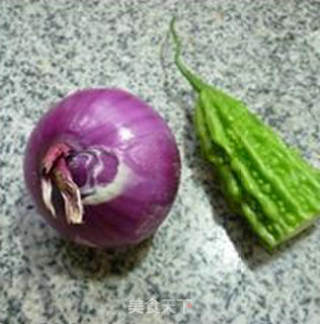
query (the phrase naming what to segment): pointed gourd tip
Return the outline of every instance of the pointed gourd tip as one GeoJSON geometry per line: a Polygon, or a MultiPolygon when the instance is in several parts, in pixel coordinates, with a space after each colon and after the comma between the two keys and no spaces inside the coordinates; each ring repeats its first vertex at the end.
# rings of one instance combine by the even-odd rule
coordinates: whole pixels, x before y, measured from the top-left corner
{"type": "Polygon", "coordinates": [[[208,85],[204,82],[194,73],[185,65],[181,59],[181,41],[175,29],[175,25],[176,17],[171,18],[170,26],[170,30],[173,40],[175,48],[174,49],[174,58],[175,64],[182,74],[187,80],[196,92],[199,92],[208,85]]]}

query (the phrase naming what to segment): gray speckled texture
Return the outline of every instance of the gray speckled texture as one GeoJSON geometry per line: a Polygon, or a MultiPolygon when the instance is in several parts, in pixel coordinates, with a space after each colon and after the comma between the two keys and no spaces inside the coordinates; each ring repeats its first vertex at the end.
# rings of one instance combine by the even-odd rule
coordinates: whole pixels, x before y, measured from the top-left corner
{"type": "Polygon", "coordinates": [[[319,136],[320,106],[320,1],[224,1],[174,1],[170,0],[132,1],[45,1],[1,0],[0,5],[0,120],[1,124],[0,199],[0,324],[31,323],[78,323],[250,323],[254,324],[281,323],[320,323],[320,223],[272,255],[262,249],[241,219],[228,211],[208,167],[199,157],[191,123],[194,96],[189,86],[173,66],[171,46],[164,44],[171,15],[179,15],[178,28],[185,44],[184,59],[206,79],[242,99],[285,137],[287,141],[298,146],[312,163],[319,165],[320,140],[319,136]],[[104,85],[121,87],[139,95],[155,107],[168,121],[175,133],[183,160],[182,179],[178,197],[170,215],[153,239],[130,251],[104,252],[79,247],[64,241],[38,217],[22,182],[22,160],[27,138],[35,122],[52,103],[76,88],[104,85]],[[168,315],[154,312],[132,313],[133,301],[137,312],[140,298],[146,305],[154,297],[162,306],[165,299],[190,299],[190,307],[168,315]]]}

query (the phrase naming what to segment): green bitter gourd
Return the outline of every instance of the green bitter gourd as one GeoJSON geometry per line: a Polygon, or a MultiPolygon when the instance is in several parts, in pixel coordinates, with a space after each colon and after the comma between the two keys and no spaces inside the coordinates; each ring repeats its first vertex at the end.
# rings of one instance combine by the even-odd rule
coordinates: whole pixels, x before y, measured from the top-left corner
{"type": "Polygon", "coordinates": [[[200,142],[201,151],[205,157],[215,168],[220,179],[223,191],[231,207],[246,218],[251,228],[260,238],[267,248],[272,249],[294,236],[310,225],[320,214],[320,170],[308,164],[296,150],[289,147],[269,126],[264,124],[256,115],[250,112],[244,104],[212,86],[208,85],[186,67],[180,58],[181,46],[180,40],[175,30],[173,18],[170,28],[175,44],[175,64],[184,76],[190,83],[198,95],[195,112],[195,129],[200,142]]]}

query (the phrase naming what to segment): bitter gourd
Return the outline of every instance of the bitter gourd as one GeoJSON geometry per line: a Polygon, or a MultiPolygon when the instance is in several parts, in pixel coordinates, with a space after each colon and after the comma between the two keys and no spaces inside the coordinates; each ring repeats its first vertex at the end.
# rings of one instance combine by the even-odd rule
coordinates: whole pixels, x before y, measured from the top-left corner
{"type": "Polygon", "coordinates": [[[187,68],[180,58],[181,42],[175,30],[173,18],[170,27],[175,46],[175,64],[183,75],[190,83],[198,95],[195,111],[195,126],[197,137],[199,138],[201,150],[206,159],[215,167],[221,183],[223,191],[229,203],[234,210],[245,217],[253,231],[258,235],[267,248],[272,249],[294,236],[310,225],[320,214],[320,170],[308,164],[296,150],[288,146],[269,126],[265,124],[242,103],[220,90],[207,84],[187,68]]]}

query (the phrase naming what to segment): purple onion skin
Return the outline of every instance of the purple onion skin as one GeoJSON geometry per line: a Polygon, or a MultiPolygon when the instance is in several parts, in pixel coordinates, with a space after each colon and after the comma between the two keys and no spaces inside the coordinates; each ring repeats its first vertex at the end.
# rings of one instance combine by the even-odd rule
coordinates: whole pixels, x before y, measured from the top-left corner
{"type": "Polygon", "coordinates": [[[166,217],[173,203],[178,187],[180,176],[180,157],[174,137],[166,123],[155,110],[134,95],[119,89],[84,89],[76,92],[66,97],[58,103],[42,117],[34,129],[29,139],[24,162],[24,174],[27,187],[40,213],[46,221],[65,237],[78,243],[96,247],[116,247],[137,244],[153,234],[166,217]],[[49,149],[60,143],[64,144],[71,149],[65,156],[64,160],[74,182],[80,191],[83,204],[83,218],[81,223],[77,224],[70,223],[66,217],[66,208],[58,188],[53,185],[52,201],[55,211],[55,217],[43,200],[41,183],[43,175],[43,165],[49,149]],[[113,187],[113,192],[103,195],[97,195],[98,187],[110,188],[121,172],[122,177],[118,186],[113,187]],[[99,197],[98,201],[90,202],[90,198],[99,197]],[[89,202],[85,202],[89,196],[89,202]]]}

